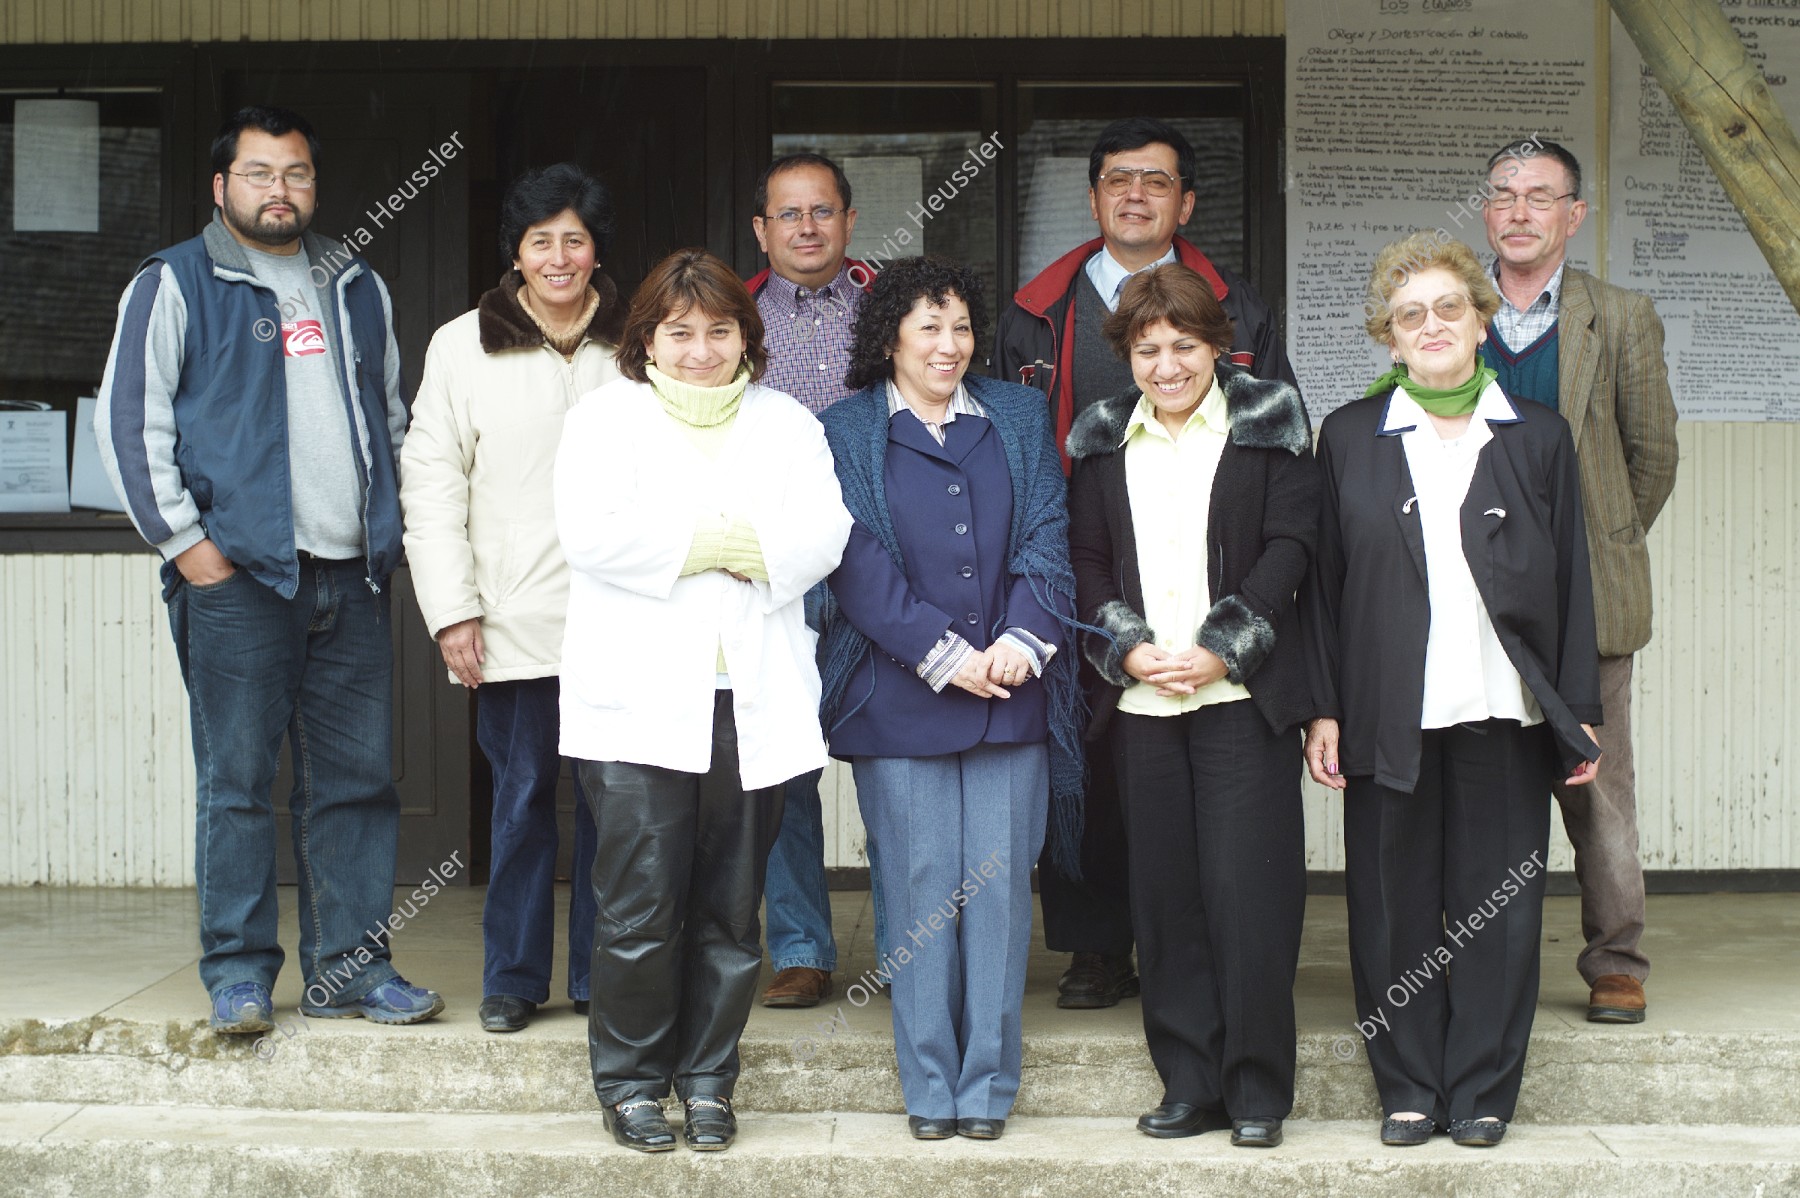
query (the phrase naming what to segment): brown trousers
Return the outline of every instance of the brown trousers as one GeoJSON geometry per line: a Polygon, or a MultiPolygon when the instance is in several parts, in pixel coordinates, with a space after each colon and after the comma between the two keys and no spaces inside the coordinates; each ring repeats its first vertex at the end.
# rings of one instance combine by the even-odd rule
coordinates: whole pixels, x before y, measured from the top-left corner
{"type": "Polygon", "coordinates": [[[1624,974],[1644,980],[1650,965],[1638,945],[1645,924],[1645,886],[1640,862],[1631,731],[1631,686],[1634,658],[1627,655],[1599,659],[1599,676],[1605,723],[1594,731],[1603,754],[1596,779],[1583,787],[1554,786],[1554,792],[1560,803],[1565,830],[1574,849],[1576,877],[1581,891],[1581,914],[1585,946],[1577,961],[1578,972],[1590,984],[1605,974],[1624,974]]]}

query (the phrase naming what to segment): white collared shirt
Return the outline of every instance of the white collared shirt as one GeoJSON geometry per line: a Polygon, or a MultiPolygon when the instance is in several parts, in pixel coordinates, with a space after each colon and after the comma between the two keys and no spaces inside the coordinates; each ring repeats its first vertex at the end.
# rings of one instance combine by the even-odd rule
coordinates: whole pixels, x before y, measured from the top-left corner
{"type": "Polygon", "coordinates": [[[922,423],[941,447],[946,441],[945,427],[960,415],[985,417],[985,410],[960,381],[950,400],[944,418],[941,422],[932,422],[919,415],[907,402],[892,379],[887,382],[887,393],[888,413],[890,418],[903,411],[909,412],[922,423]]]}
{"type": "MultiPolygon", "coordinates": [[[[1543,721],[1543,713],[1500,644],[1466,561],[1460,513],[1481,451],[1494,436],[1488,422],[1516,422],[1518,414],[1497,384],[1490,382],[1483,392],[1464,434],[1450,441],[1441,438],[1426,412],[1406,393],[1404,381],[1394,390],[1381,432],[1400,434],[1412,479],[1425,548],[1429,613],[1421,728],[1431,729],[1494,718],[1515,720],[1528,727],[1543,721]]],[[[1506,519],[1497,509],[1484,514],[1491,519],[1506,519]]]]}
{"type": "MultiPolygon", "coordinates": [[[[1213,603],[1208,577],[1208,531],[1211,492],[1229,432],[1229,412],[1224,394],[1217,379],[1175,439],[1156,417],[1155,405],[1142,395],[1121,438],[1145,619],[1155,634],[1154,646],[1172,654],[1186,651],[1196,645],[1196,634],[1213,603]]],[[[1158,696],[1154,686],[1138,681],[1124,691],[1117,704],[1118,711],[1149,716],[1170,716],[1250,697],[1246,687],[1221,678],[1189,695],[1158,696]]]]}
{"type": "MultiPolygon", "coordinates": [[[[1121,264],[1104,247],[1088,260],[1085,267],[1087,274],[1109,311],[1116,311],[1120,293],[1127,280],[1139,271],[1129,270],[1121,264]]],[[[1145,270],[1176,262],[1178,258],[1172,242],[1166,253],[1156,261],[1140,269],[1145,270]]]]}

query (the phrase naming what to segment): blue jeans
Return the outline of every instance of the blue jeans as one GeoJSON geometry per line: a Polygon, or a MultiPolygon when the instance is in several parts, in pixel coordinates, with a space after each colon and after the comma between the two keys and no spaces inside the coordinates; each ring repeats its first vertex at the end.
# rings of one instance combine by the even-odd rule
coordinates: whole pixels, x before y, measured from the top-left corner
{"type": "Polygon", "coordinates": [[[211,995],[240,982],[273,985],[285,956],[277,940],[276,833],[271,796],[284,734],[292,747],[294,787],[289,800],[298,873],[299,950],[308,999],[321,1005],[350,1002],[395,976],[385,935],[369,936],[393,911],[399,802],[391,780],[393,706],[389,595],[369,590],[362,563],[303,563],[297,595],[289,601],[240,570],[222,582],[201,588],[179,581],[168,601],[172,634],[189,695],[197,780],[196,872],[202,943],[200,978],[211,995]]]}
{"type": "MultiPolygon", "coordinates": [[[[765,925],[769,956],[774,970],[803,967],[832,971],[836,968],[836,947],[832,931],[829,893],[825,873],[821,799],[818,792],[823,770],[791,778],[784,786],[784,807],[780,834],[769,857],[765,893],[765,925]]],[[[880,959],[885,947],[884,900],[876,879],[875,847],[872,835],[867,846],[869,856],[876,960],[880,959]]]]}
{"type": "MultiPolygon", "coordinates": [[[[514,995],[535,1003],[547,1002],[554,955],[555,867],[559,840],[555,799],[563,761],[559,754],[559,678],[485,682],[477,691],[476,738],[493,771],[493,798],[490,878],[483,913],[484,970],[483,995],[514,995]]],[[[595,851],[593,820],[577,773],[568,951],[568,993],[572,999],[587,1000],[596,907],[589,878],[595,851]]]]}

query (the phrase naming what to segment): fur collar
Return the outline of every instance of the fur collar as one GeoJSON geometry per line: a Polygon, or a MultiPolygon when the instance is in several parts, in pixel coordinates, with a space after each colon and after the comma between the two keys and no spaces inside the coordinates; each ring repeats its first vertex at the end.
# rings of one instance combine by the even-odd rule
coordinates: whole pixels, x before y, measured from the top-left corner
{"type": "MultiPolygon", "coordinates": [[[[520,304],[516,293],[525,283],[516,271],[508,270],[494,288],[483,294],[478,304],[478,322],[481,347],[487,353],[542,346],[547,342],[542,331],[520,304]]],[[[589,281],[599,295],[599,304],[586,332],[587,337],[611,346],[616,345],[625,314],[619,302],[617,285],[597,269],[589,281]]]]}
{"type": "MultiPolygon", "coordinates": [[[[1225,395],[1230,422],[1229,442],[1245,448],[1286,450],[1296,455],[1309,451],[1312,444],[1310,422],[1298,391],[1286,381],[1261,379],[1221,360],[1215,368],[1225,395]]],[[[1076,417],[1067,438],[1066,453],[1073,460],[1109,454],[1118,449],[1141,392],[1134,386],[1120,395],[1094,403],[1076,417]]]]}

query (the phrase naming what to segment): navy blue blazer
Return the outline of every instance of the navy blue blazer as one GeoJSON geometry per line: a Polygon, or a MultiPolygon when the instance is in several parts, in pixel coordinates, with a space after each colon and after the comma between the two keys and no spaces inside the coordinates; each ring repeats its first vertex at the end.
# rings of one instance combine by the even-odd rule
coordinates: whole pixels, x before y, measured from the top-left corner
{"type": "MultiPolygon", "coordinates": [[[[946,442],[942,447],[910,410],[891,416],[883,472],[887,500],[904,563],[903,571],[860,519],[854,524],[841,564],[828,581],[844,617],[874,645],[851,675],[837,723],[827,730],[832,756],[918,757],[956,753],[982,743],[1040,743],[1047,738],[1047,700],[1041,678],[1010,688],[1009,699],[982,699],[950,683],[936,694],[914,672],[948,628],[982,651],[1009,627],[1021,627],[1066,653],[1073,649],[1055,615],[1038,600],[1029,581],[1007,571],[1007,551],[1015,491],[1000,436],[988,418],[960,416],[945,426],[946,442]]],[[[845,402],[869,401],[868,391],[845,402]]],[[[1046,426],[1027,435],[1049,436],[1046,426]]]]}

